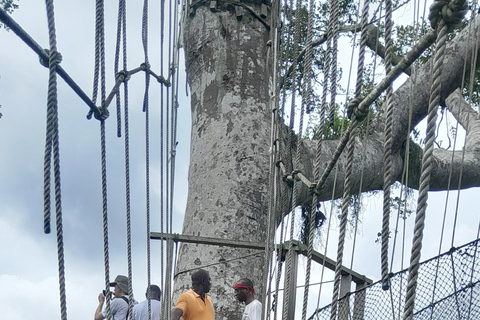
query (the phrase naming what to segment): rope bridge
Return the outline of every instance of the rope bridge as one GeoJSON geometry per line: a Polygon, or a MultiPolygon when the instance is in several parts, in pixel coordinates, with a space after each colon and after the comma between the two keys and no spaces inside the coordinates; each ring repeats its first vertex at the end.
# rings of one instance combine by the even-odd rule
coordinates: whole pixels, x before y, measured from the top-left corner
{"type": "MultiPolygon", "coordinates": [[[[422,319],[480,319],[480,265],[477,260],[480,252],[480,239],[453,249],[448,252],[419,264],[418,281],[413,319],[417,320],[422,319]]],[[[405,303],[408,274],[408,269],[390,275],[390,287],[387,291],[382,289],[382,281],[377,282],[361,290],[352,293],[339,300],[340,309],[338,315],[339,319],[401,319],[405,303]]],[[[330,305],[316,311],[308,320],[314,320],[329,319],[331,311],[330,305]]]]}
{"type": "MultiPolygon", "coordinates": [[[[302,319],[306,320],[312,261],[321,261],[335,272],[332,304],[316,311],[309,319],[475,319],[480,317],[480,267],[476,261],[480,239],[420,264],[420,258],[438,107],[440,103],[441,75],[448,32],[463,19],[468,5],[464,2],[434,2],[431,13],[431,29],[426,32],[403,58],[396,61],[392,55],[392,1],[385,1],[385,50],[386,76],[367,94],[362,93],[362,86],[365,51],[367,44],[369,1],[365,1],[360,28],[362,35],[354,97],[345,104],[350,123],[343,131],[331,160],[323,167],[319,156],[322,151],[323,135],[321,131],[334,117],[337,111],[339,12],[339,1],[329,1],[331,9],[327,31],[322,41],[326,42],[324,76],[319,114],[319,130],[312,178],[306,176],[301,170],[300,148],[296,144],[304,135],[305,114],[311,112],[313,97],[313,45],[313,22],[316,6],[315,1],[311,0],[309,4],[305,50],[300,52],[303,1],[297,1],[295,15],[289,12],[287,18],[295,22],[287,29],[279,22],[268,24],[266,20],[269,14],[267,8],[273,12],[282,8],[282,4],[261,2],[259,14],[249,5],[233,1],[237,19],[242,16],[245,9],[269,29],[275,30],[267,55],[280,73],[273,72],[271,103],[275,122],[272,128],[272,153],[270,173],[270,208],[265,245],[196,237],[176,237],[171,234],[174,174],[174,159],[167,165],[162,162],[161,182],[166,181],[166,204],[162,203],[161,235],[150,233],[149,184],[149,86],[151,78],[157,80],[166,91],[166,107],[162,103],[161,110],[166,110],[167,137],[162,137],[162,160],[175,157],[177,92],[178,44],[176,40],[179,32],[177,5],[170,9],[171,29],[168,52],[170,65],[169,76],[165,78],[151,70],[148,55],[148,0],[144,1],[144,13],[142,19],[142,36],[145,59],[141,65],[131,70],[127,68],[125,0],[121,0],[119,5],[115,62],[115,83],[110,93],[106,91],[103,2],[96,1],[96,18],[95,65],[93,94],[91,99],[83,92],[60,66],[61,57],[56,48],[53,0],[47,2],[50,42],[50,50],[44,50],[1,9],[0,19],[20,37],[39,55],[43,65],[49,68],[48,116],[45,161],[45,232],[50,233],[50,162],[53,155],[54,167],[62,320],[67,318],[65,296],[58,139],[58,128],[56,92],[56,74],[60,75],[90,108],[87,118],[100,120],[101,131],[105,285],[108,290],[110,280],[109,266],[105,128],[110,103],[116,98],[118,135],[121,136],[120,88],[123,84],[125,159],[128,274],[130,283],[130,302],[133,296],[131,283],[132,279],[130,232],[130,179],[129,166],[128,79],[138,73],[144,71],[146,88],[143,104],[145,115],[146,146],[147,244],[152,239],[167,240],[166,259],[163,263],[163,241],[161,270],[165,305],[170,305],[174,256],[173,242],[181,241],[253,248],[265,253],[265,263],[270,269],[265,275],[265,293],[264,314],[269,318],[277,319],[278,304],[271,301],[271,295],[278,297],[282,272],[285,279],[282,319],[293,319],[292,301],[295,297],[296,251],[298,247],[293,239],[295,226],[295,208],[300,205],[300,187],[307,186],[312,197],[308,215],[310,223],[307,244],[301,251],[307,256],[306,277],[302,313],[302,319]],[[394,274],[389,270],[390,194],[394,179],[391,171],[392,159],[392,82],[403,72],[410,74],[415,62],[436,40],[436,51],[433,61],[433,78],[430,95],[426,141],[423,154],[415,232],[410,268],[394,274]],[[356,141],[361,122],[368,119],[370,106],[385,92],[386,125],[384,147],[384,207],[382,233],[381,281],[341,298],[341,281],[345,273],[354,274],[356,280],[361,281],[361,277],[352,270],[345,268],[343,260],[346,229],[353,191],[352,175],[356,141]],[[335,172],[337,163],[345,149],[346,162],[337,256],[335,261],[314,251],[314,223],[326,181],[335,172]],[[291,191],[291,215],[289,228],[281,218],[280,243],[275,242],[277,230],[276,214],[288,211],[285,199],[291,191]],[[284,39],[295,49],[281,54],[277,35],[283,32],[284,39]],[[287,94],[284,84],[289,75],[296,75],[302,70],[304,78],[300,81],[293,80],[287,94]],[[286,114],[287,96],[291,97],[289,121],[283,118],[286,114]],[[282,128],[288,121],[288,131],[285,137],[282,128]],[[163,235],[163,216],[166,220],[166,233],[163,235]],[[289,241],[283,232],[290,228],[289,241]],[[287,139],[286,147],[279,144],[282,139],[287,139]],[[299,113],[296,107],[298,103],[297,99],[301,99],[299,113]],[[96,102],[99,94],[101,100],[99,107],[96,102]],[[273,315],[268,311],[273,304],[273,315]],[[123,67],[119,66],[123,54],[123,67]],[[163,154],[164,149],[168,150],[168,155],[163,154]]],[[[193,16],[200,6],[208,5],[212,12],[219,10],[216,1],[194,1],[183,10],[193,16]]],[[[150,248],[148,244],[148,281],[150,285],[150,248]]],[[[168,308],[164,308],[163,319],[169,319],[168,308]]],[[[406,167],[402,178],[409,180],[406,167]]],[[[107,319],[111,317],[107,298],[107,319]]],[[[283,8],[294,7],[292,1],[283,8]]],[[[328,230],[333,216],[330,212],[328,230]]],[[[166,17],[162,7],[162,21],[166,17]]]]}

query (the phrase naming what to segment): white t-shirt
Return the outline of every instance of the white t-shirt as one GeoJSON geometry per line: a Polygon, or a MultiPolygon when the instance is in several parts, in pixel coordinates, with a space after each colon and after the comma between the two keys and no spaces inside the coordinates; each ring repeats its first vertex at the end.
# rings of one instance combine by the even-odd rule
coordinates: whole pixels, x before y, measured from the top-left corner
{"type": "MultiPolygon", "coordinates": [[[[148,320],[148,300],[145,300],[136,305],[133,309],[133,320],[148,320]]],[[[157,300],[153,299],[151,299],[151,320],[160,320],[161,316],[161,302],[157,300]]]]}
{"type": "MultiPolygon", "coordinates": [[[[114,298],[110,303],[110,310],[112,315],[112,319],[115,320],[126,320],[128,315],[128,302],[127,302],[122,298],[114,298]]],[[[105,319],[106,317],[106,305],[102,313],[105,319]]],[[[138,303],[134,298],[133,303],[134,306],[138,303]]],[[[123,296],[128,299],[128,295],[123,296]]]]}
{"type": "Polygon", "coordinates": [[[246,305],[242,318],[242,320],[261,320],[262,318],[262,303],[255,299],[252,302],[247,305],[246,305]]]}

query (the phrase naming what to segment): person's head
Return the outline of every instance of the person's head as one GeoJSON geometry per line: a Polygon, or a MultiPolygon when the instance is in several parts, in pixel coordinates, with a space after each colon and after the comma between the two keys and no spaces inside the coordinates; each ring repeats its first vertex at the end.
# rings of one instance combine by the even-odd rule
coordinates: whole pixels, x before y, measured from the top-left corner
{"type": "Polygon", "coordinates": [[[239,302],[245,302],[245,304],[249,304],[254,298],[255,291],[253,286],[253,282],[249,279],[247,278],[243,278],[239,280],[234,284],[235,296],[239,302]]]}
{"type": "Polygon", "coordinates": [[[128,278],[128,277],[122,275],[118,275],[115,279],[115,281],[109,284],[114,287],[114,296],[116,297],[120,297],[125,295],[128,294],[129,289],[128,278]]]}
{"type": "Polygon", "coordinates": [[[199,269],[193,273],[191,277],[193,290],[199,294],[203,293],[207,293],[210,291],[211,285],[211,279],[208,272],[202,269],[199,269]]]}
{"type": "Polygon", "coordinates": [[[161,297],[161,289],[156,285],[153,284],[148,287],[146,292],[145,295],[147,299],[151,299],[158,300],[160,301],[161,297]],[[149,288],[150,290],[150,295],[149,292],[149,288]]]}

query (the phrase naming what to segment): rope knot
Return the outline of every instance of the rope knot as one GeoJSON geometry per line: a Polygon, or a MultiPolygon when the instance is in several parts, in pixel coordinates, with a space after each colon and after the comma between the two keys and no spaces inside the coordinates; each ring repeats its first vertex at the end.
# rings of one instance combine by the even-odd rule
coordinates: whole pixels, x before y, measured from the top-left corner
{"type": "Polygon", "coordinates": [[[139,66],[143,69],[141,70],[148,71],[149,71],[151,66],[149,65],[151,64],[144,62],[146,63],[143,63],[139,66]]]}
{"type": "Polygon", "coordinates": [[[102,121],[106,120],[109,116],[109,112],[107,108],[101,107],[99,107],[95,109],[90,109],[86,117],[89,121],[92,117],[92,115],[98,120],[102,121]]]}
{"type": "Polygon", "coordinates": [[[120,71],[116,74],[116,81],[119,82],[127,82],[130,78],[130,73],[124,70],[120,71]]]}
{"type": "Polygon", "coordinates": [[[362,121],[367,117],[368,113],[368,109],[366,110],[362,110],[362,108],[359,108],[359,105],[362,100],[360,97],[356,97],[350,101],[347,107],[347,116],[351,121],[354,115],[359,123],[360,122],[362,121]]]}
{"type": "Polygon", "coordinates": [[[467,2],[464,0],[435,0],[430,9],[429,18],[431,27],[436,30],[441,20],[443,20],[447,27],[451,30],[457,26],[461,22],[465,15],[468,10],[467,2]]]}
{"type": "MultiPolygon", "coordinates": [[[[46,54],[49,58],[44,60],[42,56],[39,56],[39,61],[41,65],[47,68],[49,68],[49,59],[51,54],[49,49],[44,49],[44,50],[46,54]]],[[[61,62],[63,59],[62,55],[58,52],[54,52],[53,54],[56,54],[56,60],[57,64],[61,63],[61,62]]]]}

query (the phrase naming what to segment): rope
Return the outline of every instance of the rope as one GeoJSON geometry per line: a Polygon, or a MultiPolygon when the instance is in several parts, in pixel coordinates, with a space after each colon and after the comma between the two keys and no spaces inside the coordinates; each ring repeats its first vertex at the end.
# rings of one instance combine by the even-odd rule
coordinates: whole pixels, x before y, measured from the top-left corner
{"type": "MultiPolygon", "coordinates": [[[[162,85],[160,92],[160,188],[163,194],[164,180],[164,110],[164,91],[165,89],[162,85]]],[[[165,0],[161,0],[160,25],[160,73],[164,74],[163,66],[164,64],[164,40],[165,6],[165,0]]],[[[163,301],[165,302],[167,297],[165,284],[164,271],[164,243],[162,240],[160,243],[160,277],[163,288],[164,297],[163,301]]],[[[160,198],[160,229],[163,234],[164,231],[164,198],[162,195],[160,198]]],[[[168,313],[167,310],[169,308],[162,308],[162,319],[166,319],[168,313]]]]}
{"type": "Polygon", "coordinates": [[[403,319],[408,320],[412,319],[415,299],[419,265],[422,243],[430,176],[432,167],[435,127],[437,115],[437,110],[440,99],[441,83],[441,76],[443,65],[443,59],[446,46],[447,32],[451,27],[462,19],[465,13],[466,2],[460,2],[456,3],[452,2],[446,3],[434,2],[431,8],[430,17],[431,24],[438,32],[437,39],[437,43],[433,66],[433,79],[429,104],[429,109],[427,121],[427,131],[423,157],[416,217],[415,222],[414,234],[407,287],[407,292],[403,319]],[[451,14],[444,16],[442,10],[451,14]]]}
{"type": "Polygon", "coordinates": [[[325,168],[319,181],[316,186],[316,192],[320,192],[322,189],[326,180],[331,172],[347,144],[350,133],[358,126],[358,122],[363,120],[368,114],[368,108],[380,95],[386,87],[418,58],[435,39],[435,35],[434,32],[428,32],[417,45],[412,48],[380,83],[358,104],[354,99],[348,106],[349,111],[348,112],[349,116],[355,115],[347,130],[342,136],[334,153],[330,161],[325,168]]]}
{"type": "MultiPolygon", "coordinates": [[[[49,54],[27,33],[23,29],[20,25],[13,20],[11,16],[0,7],[0,20],[32,49],[38,56],[39,54],[41,64],[48,68],[49,60],[49,54]]],[[[57,74],[61,76],[65,81],[72,89],[94,112],[98,109],[88,96],[75,82],[61,66],[57,64],[56,70],[57,74]]],[[[62,56],[57,52],[57,60],[62,56]]]]}
{"type": "MultiPolygon", "coordinates": [[[[114,71],[117,79],[119,61],[120,49],[121,36],[122,24],[124,23],[123,18],[125,10],[125,0],[119,0],[119,5],[117,23],[117,29],[116,46],[115,50],[114,71]]],[[[117,125],[117,137],[121,137],[121,98],[119,94],[116,94],[116,103],[117,125]]]]}
{"type": "MultiPolygon", "coordinates": [[[[309,3],[308,26],[307,33],[304,72],[304,95],[303,95],[305,102],[301,101],[306,107],[308,111],[310,108],[313,92],[311,83],[312,79],[312,64],[313,50],[312,46],[313,30],[313,24],[315,9],[315,4],[314,0],[310,0],[309,3]]],[[[307,262],[305,278],[305,286],[303,299],[302,316],[302,320],[305,320],[307,316],[307,312],[309,289],[311,270],[311,263],[313,255],[313,245],[317,206],[317,195],[314,193],[313,195],[309,221],[308,247],[307,248],[307,262]]],[[[320,158],[321,142],[320,139],[317,145],[317,153],[315,169],[315,178],[319,178],[320,172],[319,166],[321,162],[320,158]]],[[[323,127],[324,121],[324,117],[321,117],[320,122],[320,131],[323,127]]]]}
{"type": "MultiPolygon", "coordinates": [[[[265,291],[264,300],[262,304],[262,315],[265,315],[267,307],[271,305],[271,297],[272,283],[274,268],[273,253],[272,249],[275,245],[275,230],[276,223],[275,219],[278,207],[277,184],[277,179],[279,175],[276,164],[278,156],[278,149],[277,142],[279,138],[279,127],[280,119],[278,111],[279,105],[276,85],[278,80],[278,76],[277,71],[279,64],[277,60],[278,50],[278,44],[279,26],[275,25],[273,36],[270,40],[270,46],[268,46],[267,59],[267,69],[270,65],[270,58],[273,57],[273,70],[271,75],[270,88],[270,105],[272,113],[270,150],[269,177],[269,206],[267,220],[267,225],[266,248],[264,258],[264,266],[269,266],[268,271],[264,273],[263,283],[265,284],[264,293],[265,291]]],[[[278,3],[272,3],[271,25],[274,26],[274,21],[278,21],[279,17],[279,7],[278,3]]],[[[270,320],[270,311],[266,315],[266,320],[270,320]]],[[[266,73],[270,75],[270,70],[266,73]]]]}
{"type": "MultiPolygon", "coordinates": [[[[362,11],[361,26],[361,35],[359,53],[357,69],[357,75],[355,93],[355,99],[359,99],[361,95],[363,84],[363,74],[364,68],[366,43],[367,43],[368,30],[367,26],[368,24],[369,0],[364,0],[364,6],[362,11]]],[[[360,183],[358,197],[359,197],[358,202],[359,202],[358,207],[362,206],[361,205],[361,197],[363,185],[364,171],[365,167],[366,151],[367,149],[365,145],[362,155],[362,166],[360,178],[360,183]]],[[[354,256],[356,244],[358,224],[358,213],[359,209],[356,209],[355,225],[355,229],[352,249],[352,253],[350,269],[353,269],[354,256]]],[[[367,117],[367,126],[365,130],[365,137],[367,136],[369,129],[369,114],[367,117]]],[[[373,72],[374,78],[375,72],[374,70],[373,72]]],[[[372,79],[373,84],[375,79],[372,79]]],[[[375,71],[375,64],[374,65],[374,69],[375,71]]],[[[366,138],[363,140],[366,141],[366,138]]]]}
{"type": "Polygon", "coordinates": [[[46,5],[49,33],[49,42],[50,46],[49,53],[49,66],[50,72],[49,76],[47,124],[47,134],[45,152],[45,165],[44,170],[45,194],[45,212],[44,229],[45,233],[50,233],[50,171],[52,152],[53,151],[56,214],[57,252],[60,295],[61,320],[67,320],[66,298],[65,277],[64,253],[61,196],[60,164],[59,145],[58,110],[57,97],[57,64],[60,62],[57,50],[53,0],[46,0],[46,5]]]}
{"type": "MultiPolygon", "coordinates": [[[[346,229],[348,218],[348,211],[351,199],[352,177],[353,164],[355,145],[355,139],[357,135],[357,129],[354,128],[349,137],[347,148],[347,160],[345,170],[344,192],[342,202],[342,211],[340,221],[340,227],[336,261],[334,282],[330,318],[335,320],[337,316],[338,303],[341,279],[341,270],[343,262],[343,258],[345,239],[346,229]]],[[[361,94],[363,75],[364,58],[367,36],[367,31],[366,26],[368,15],[368,3],[366,3],[363,11],[361,25],[362,23],[362,29],[361,46],[359,54],[359,60],[357,70],[357,79],[356,84],[355,99],[359,100],[361,94]]]]}
{"type": "MultiPolygon", "coordinates": [[[[152,319],[150,292],[151,278],[151,256],[150,233],[150,169],[149,171],[150,163],[150,158],[149,154],[150,150],[149,143],[149,90],[150,76],[148,72],[145,73],[145,91],[143,105],[143,110],[145,113],[145,153],[146,179],[146,230],[147,252],[147,294],[148,300],[147,304],[148,320],[152,319]]],[[[149,69],[148,48],[148,0],[144,0],[142,23],[142,42],[144,50],[145,64],[147,70],[149,69]]]]}
{"type": "MultiPolygon", "coordinates": [[[[393,135],[392,131],[393,123],[393,107],[392,98],[393,90],[391,82],[386,89],[386,121],[385,130],[384,153],[384,173],[383,196],[383,208],[382,231],[381,262],[382,284],[383,290],[389,290],[390,284],[388,273],[388,252],[390,232],[389,230],[390,212],[390,190],[393,183],[393,166],[392,153],[393,135]]],[[[386,53],[385,63],[386,65],[386,74],[390,73],[392,68],[392,52],[393,48],[392,31],[393,26],[392,15],[392,4],[391,0],[386,0],[385,3],[386,10],[385,19],[385,31],[386,53]]]]}
{"type": "MultiPolygon", "coordinates": [[[[102,216],[103,222],[104,262],[105,278],[105,288],[107,295],[105,300],[106,304],[106,319],[111,320],[110,300],[111,296],[110,290],[109,261],[108,226],[107,184],[106,169],[106,148],[105,125],[105,119],[100,119],[100,133],[101,155],[102,190],[102,204],[103,212],[102,216]]],[[[95,105],[98,93],[98,88],[99,78],[101,81],[101,88],[102,102],[105,98],[105,75],[104,71],[100,76],[100,69],[104,70],[104,66],[100,68],[101,63],[103,66],[105,62],[101,57],[101,48],[104,42],[104,14],[103,1],[99,0],[96,0],[96,9],[95,58],[93,89],[92,100],[95,105]]]]}
{"type": "MultiPolygon", "coordinates": [[[[293,147],[293,143],[292,138],[294,130],[297,83],[296,74],[297,69],[300,38],[300,25],[302,0],[297,0],[295,14],[294,35],[293,72],[291,95],[291,107],[288,145],[293,147]]],[[[285,287],[286,293],[284,297],[283,320],[287,320],[289,316],[289,308],[288,299],[292,284],[290,283],[293,281],[291,277],[295,252],[293,250],[293,242],[290,241],[287,254],[287,264],[285,278],[285,287]]],[[[293,182],[292,206],[290,226],[290,240],[293,240],[294,235],[295,209],[297,204],[299,181],[295,178],[295,174],[292,172],[293,182]]],[[[300,163],[300,146],[303,129],[304,104],[302,100],[301,106],[297,144],[297,149],[294,160],[293,168],[294,170],[298,168],[300,163]]],[[[293,8],[293,1],[291,0],[291,8],[293,8]]]]}
{"type": "Polygon", "coordinates": [[[332,40],[331,65],[331,81],[330,104],[330,112],[329,116],[330,118],[331,124],[333,127],[334,115],[336,108],[336,102],[337,80],[337,65],[338,45],[338,41],[339,33],[338,35],[339,25],[339,0],[329,0],[332,9],[331,18],[329,21],[329,29],[330,33],[327,37],[332,40]]]}

